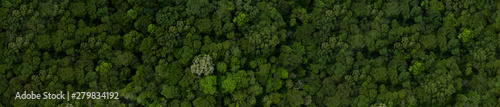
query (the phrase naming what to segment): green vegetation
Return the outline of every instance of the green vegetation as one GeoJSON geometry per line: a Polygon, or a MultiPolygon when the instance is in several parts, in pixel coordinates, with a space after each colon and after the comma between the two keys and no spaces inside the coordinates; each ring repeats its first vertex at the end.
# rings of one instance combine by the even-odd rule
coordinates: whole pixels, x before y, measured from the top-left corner
{"type": "Polygon", "coordinates": [[[79,106],[113,107],[117,106],[180,107],[275,107],[300,107],[366,107],[370,106],[405,107],[461,106],[500,107],[500,47],[500,15],[500,0],[494,0],[70,0],[0,0],[0,107],[20,106],[34,107],[79,106]],[[50,92],[119,92],[119,100],[113,99],[25,100],[15,99],[16,93],[25,91],[37,93],[50,92]]]}

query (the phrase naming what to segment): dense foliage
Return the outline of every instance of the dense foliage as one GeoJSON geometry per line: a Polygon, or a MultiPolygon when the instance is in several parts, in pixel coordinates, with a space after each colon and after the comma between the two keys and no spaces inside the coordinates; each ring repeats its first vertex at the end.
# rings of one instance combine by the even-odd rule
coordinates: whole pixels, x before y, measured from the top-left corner
{"type": "Polygon", "coordinates": [[[496,0],[0,0],[0,106],[102,106],[106,107],[121,106],[206,107],[225,106],[236,107],[259,106],[318,106],[322,107],[353,106],[482,106],[490,107],[500,106],[500,53],[500,33],[500,2],[496,0]],[[32,91],[36,93],[65,91],[76,92],[120,92],[120,100],[24,100],[14,99],[16,92],[32,91]]]}

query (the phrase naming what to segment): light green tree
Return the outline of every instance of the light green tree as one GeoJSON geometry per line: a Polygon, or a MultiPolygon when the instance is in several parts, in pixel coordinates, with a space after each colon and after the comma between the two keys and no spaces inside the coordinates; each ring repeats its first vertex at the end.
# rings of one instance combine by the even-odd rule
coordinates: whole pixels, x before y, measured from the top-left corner
{"type": "Polygon", "coordinates": [[[204,54],[206,55],[200,55],[195,57],[191,66],[191,72],[197,75],[201,75],[201,74],[205,75],[209,75],[209,74],[213,73],[214,67],[213,63],[211,62],[212,58],[208,55],[204,54]]]}

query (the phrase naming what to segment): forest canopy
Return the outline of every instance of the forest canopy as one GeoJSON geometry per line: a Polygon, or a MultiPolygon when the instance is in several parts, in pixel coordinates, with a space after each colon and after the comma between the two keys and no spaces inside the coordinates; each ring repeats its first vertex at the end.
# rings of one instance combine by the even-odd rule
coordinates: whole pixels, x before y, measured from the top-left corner
{"type": "Polygon", "coordinates": [[[337,107],[352,106],[356,107],[379,106],[399,107],[430,106],[484,106],[489,107],[500,106],[500,52],[500,23],[500,1],[496,0],[40,0],[0,0],[0,100],[0,106],[148,106],[171,107],[248,107],[252,106],[265,107],[275,106],[284,107],[337,107]],[[71,92],[119,92],[118,99],[27,100],[15,99],[16,93],[25,91],[37,93],[66,91],[71,92]]]}

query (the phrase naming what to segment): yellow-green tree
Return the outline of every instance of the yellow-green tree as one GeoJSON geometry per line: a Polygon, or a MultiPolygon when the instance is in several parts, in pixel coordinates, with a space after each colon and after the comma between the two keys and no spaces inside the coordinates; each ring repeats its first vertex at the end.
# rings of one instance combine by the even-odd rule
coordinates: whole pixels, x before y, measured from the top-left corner
{"type": "Polygon", "coordinates": [[[425,71],[424,64],[420,62],[417,62],[409,68],[409,71],[414,75],[419,75],[424,69],[425,71]]]}
{"type": "Polygon", "coordinates": [[[243,13],[239,13],[238,16],[233,19],[233,22],[236,23],[237,26],[242,26],[249,21],[249,17],[248,19],[247,14],[243,13]]]}
{"type": "Polygon", "coordinates": [[[468,29],[464,29],[463,28],[462,33],[459,34],[458,38],[463,42],[467,42],[475,37],[475,35],[474,35],[472,30],[468,29]]]}

